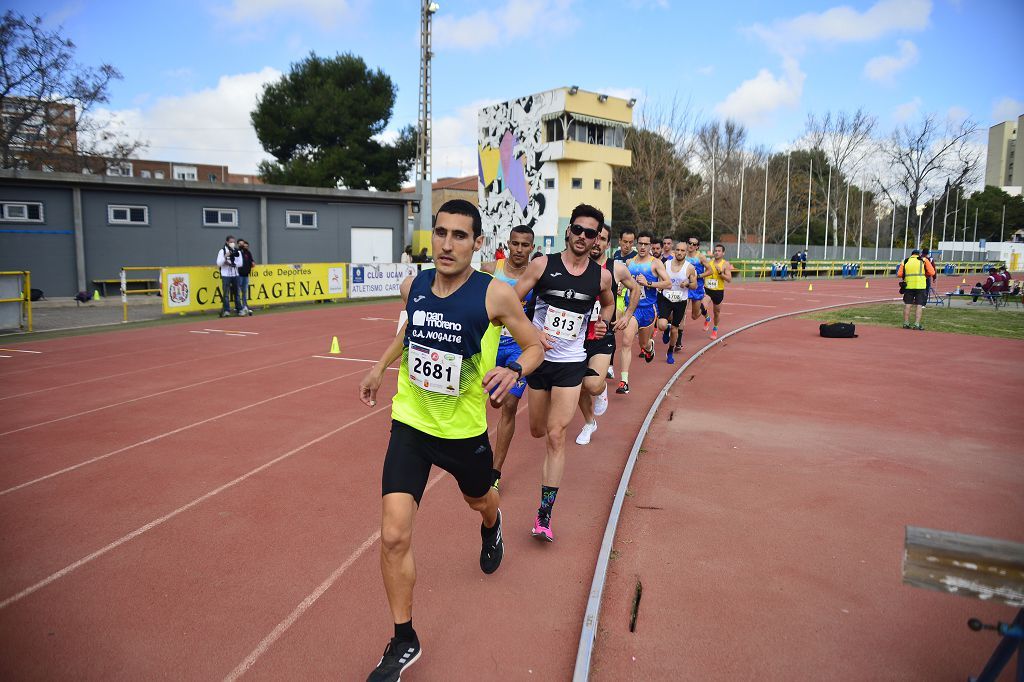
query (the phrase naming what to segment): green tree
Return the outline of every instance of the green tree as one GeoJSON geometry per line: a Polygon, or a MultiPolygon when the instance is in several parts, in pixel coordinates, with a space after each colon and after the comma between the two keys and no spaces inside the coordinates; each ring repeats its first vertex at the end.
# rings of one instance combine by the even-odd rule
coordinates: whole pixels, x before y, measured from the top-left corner
{"type": "Polygon", "coordinates": [[[344,54],[328,59],[312,54],[304,60],[293,65],[289,73],[276,82],[266,86],[250,118],[263,148],[276,160],[261,162],[259,169],[261,177],[268,183],[358,189],[398,190],[413,166],[416,154],[415,131],[411,125],[403,128],[395,142],[389,144],[379,139],[391,118],[397,90],[390,77],[380,70],[371,70],[359,56],[344,54]]]}

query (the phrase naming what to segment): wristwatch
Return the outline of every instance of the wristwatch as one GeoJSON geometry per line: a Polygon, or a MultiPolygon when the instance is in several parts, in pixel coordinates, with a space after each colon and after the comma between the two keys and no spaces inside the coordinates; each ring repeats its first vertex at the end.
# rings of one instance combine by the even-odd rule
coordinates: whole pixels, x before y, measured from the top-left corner
{"type": "Polygon", "coordinates": [[[511,370],[517,372],[518,375],[517,380],[522,378],[523,372],[522,368],[520,364],[514,361],[509,361],[505,366],[506,368],[511,370]]]}

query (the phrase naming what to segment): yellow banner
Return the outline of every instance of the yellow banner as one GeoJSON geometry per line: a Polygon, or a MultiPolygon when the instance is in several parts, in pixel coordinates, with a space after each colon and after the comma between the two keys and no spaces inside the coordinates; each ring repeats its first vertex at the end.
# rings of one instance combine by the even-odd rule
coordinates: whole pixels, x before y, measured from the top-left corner
{"type": "MultiPolygon", "coordinates": [[[[346,263],[312,263],[308,264],[271,264],[254,266],[249,276],[247,301],[250,307],[347,297],[347,278],[346,263]]],[[[211,266],[163,268],[161,272],[163,313],[172,313],[219,309],[223,304],[223,288],[219,268],[211,266]]]]}

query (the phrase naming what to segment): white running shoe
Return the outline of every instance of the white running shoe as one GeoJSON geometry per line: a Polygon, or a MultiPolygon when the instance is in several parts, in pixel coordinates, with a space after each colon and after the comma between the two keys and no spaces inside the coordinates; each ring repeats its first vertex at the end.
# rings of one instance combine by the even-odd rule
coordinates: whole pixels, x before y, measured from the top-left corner
{"type": "Polygon", "coordinates": [[[607,376],[610,380],[615,378],[615,374],[614,367],[610,366],[609,367],[607,371],[607,376]]]}
{"type": "Polygon", "coordinates": [[[598,426],[596,421],[592,423],[585,423],[580,433],[576,439],[576,443],[580,445],[586,445],[590,443],[593,432],[597,430],[598,426]]]}
{"type": "Polygon", "coordinates": [[[595,416],[601,416],[606,412],[608,407],[607,384],[602,392],[602,393],[594,397],[594,402],[593,407],[595,416]]]}

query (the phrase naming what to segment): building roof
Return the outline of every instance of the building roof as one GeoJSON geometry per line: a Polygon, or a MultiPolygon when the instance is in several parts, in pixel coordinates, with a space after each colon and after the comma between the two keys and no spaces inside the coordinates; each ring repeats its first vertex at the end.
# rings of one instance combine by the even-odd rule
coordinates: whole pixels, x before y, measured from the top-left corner
{"type": "MultiPolygon", "coordinates": [[[[478,175],[470,175],[462,177],[451,177],[441,178],[432,183],[432,190],[435,191],[449,189],[449,190],[468,191],[476,192],[478,188],[478,175]]],[[[406,193],[410,193],[415,191],[415,187],[402,187],[401,192],[406,193]]]]}

